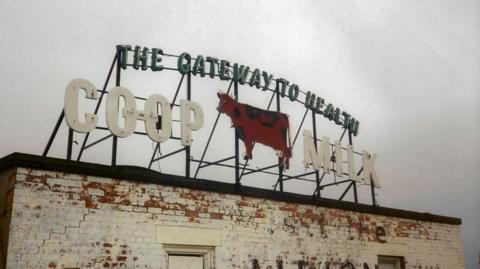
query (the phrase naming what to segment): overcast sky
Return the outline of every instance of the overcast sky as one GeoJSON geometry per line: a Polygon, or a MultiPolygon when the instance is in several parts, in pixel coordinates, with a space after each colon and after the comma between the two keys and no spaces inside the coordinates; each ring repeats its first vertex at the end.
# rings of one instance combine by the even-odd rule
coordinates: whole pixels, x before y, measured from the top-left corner
{"type": "MultiPolygon", "coordinates": [[[[185,51],[195,55],[213,56],[259,68],[298,84],[302,90],[310,90],[355,116],[360,122],[360,134],[354,139],[355,149],[378,153],[377,168],[382,187],[376,194],[380,205],[463,218],[462,234],[467,269],[479,269],[480,235],[480,179],[478,175],[480,155],[480,30],[480,0],[382,1],[141,1],[42,1],[0,0],[0,93],[0,156],[16,152],[41,154],[63,105],[64,88],[74,78],[88,79],[101,89],[118,43],[160,48],[169,53],[178,54],[185,51]]],[[[170,71],[155,72],[126,71],[122,77],[122,84],[138,96],[145,97],[154,92],[163,94],[171,100],[180,74],[170,71]]],[[[192,95],[204,108],[207,119],[204,128],[194,134],[193,154],[198,158],[205,141],[216,115],[216,90],[226,90],[228,83],[206,78],[194,78],[192,95]]],[[[151,156],[151,142],[142,136],[137,144],[134,137],[120,141],[119,160],[121,164],[145,165],[151,156]]],[[[219,132],[207,157],[213,160],[228,156],[233,144],[222,137],[234,135],[224,115],[219,122],[219,132]]],[[[262,107],[267,103],[269,95],[254,88],[241,87],[239,100],[262,107]]],[[[109,142],[104,142],[99,148],[85,153],[85,161],[108,163],[109,142]]],[[[284,99],[281,105],[290,116],[292,128],[296,131],[304,109],[284,99]]],[[[275,160],[268,149],[260,145],[255,147],[252,167],[261,166],[275,160]]],[[[342,133],[339,127],[324,119],[318,119],[320,134],[335,139],[342,133]]],[[[65,124],[52,150],[52,156],[65,157],[65,124]]],[[[294,155],[291,172],[302,172],[301,146],[303,142],[300,136],[294,155]]],[[[244,184],[264,187],[271,186],[271,180],[257,175],[246,179],[244,184]]],[[[311,186],[291,181],[286,186],[287,191],[311,192],[311,186]]],[[[154,168],[168,173],[182,173],[184,167],[167,163],[154,168]]],[[[217,170],[207,170],[199,175],[206,178],[221,175],[217,170]]],[[[163,146],[164,153],[179,147],[177,140],[163,146]]],[[[368,203],[368,189],[362,188],[361,202],[368,203]]],[[[312,129],[307,123],[303,128],[312,129]]]]}

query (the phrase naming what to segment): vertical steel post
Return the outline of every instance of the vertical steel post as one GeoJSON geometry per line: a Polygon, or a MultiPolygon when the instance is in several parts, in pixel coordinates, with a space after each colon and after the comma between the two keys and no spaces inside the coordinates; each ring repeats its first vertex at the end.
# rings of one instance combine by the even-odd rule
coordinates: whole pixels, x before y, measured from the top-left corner
{"type": "Polygon", "coordinates": [[[372,197],[372,204],[374,207],[377,206],[375,194],[375,185],[374,187],[372,180],[371,182],[371,178],[370,180],[371,195],[372,197]]]}
{"type": "MultiPolygon", "coordinates": [[[[120,61],[121,57],[121,52],[119,47],[117,47],[116,67],[116,80],[115,85],[116,87],[120,86],[121,76],[121,65],[120,61]]],[[[116,162],[118,138],[117,136],[113,135],[112,138],[112,153],[111,157],[112,157],[111,161],[111,165],[114,166],[116,165],[116,162]]]]}
{"type": "MultiPolygon", "coordinates": [[[[357,182],[353,180],[352,180],[354,195],[354,202],[357,203],[358,203],[357,188],[357,182]]],[[[352,133],[349,131],[348,130],[349,145],[353,146],[353,142],[352,133]]]]}
{"type": "Polygon", "coordinates": [[[118,138],[114,135],[113,134],[112,147],[112,156],[111,165],[114,166],[116,165],[117,146],[118,138]]]}
{"type": "MultiPolygon", "coordinates": [[[[280,157],[278,160],[279,166],[278,164],[279,170],[279,179],[278,177],[280,192],[282,192],[284,191],[283,184],[283,171],[284,167],[283,166],[282,160],[280,157]]],[[[276,104],[277,112],[280,112],[281,108],[280,107],[280,90],[279,83],[280,82],[276,81],[276,104]]]]}
{"type": "MultiPolygon", "coordinates": [[[[239,136],[237,128],[235,128],[235,183],[237,187],[240,186],[240,182],[239,155],[239,136]]],[[[234,83],[234,92],[235,102],[238,102],[238,83],[236,80],[234,83]]]]}
{"type": "MultiPolygon", "coordinates": [[[[317,135],[316,120],[315,111],[311,110],[312,116],[312,121],[313,135],[315,150],[318,151],[317,146],[317,135]]],[[[316,187],[317,191],[316,193],[316,197],[318,200],[321,196],[320,183],[320,177],[319,172],[317,169],[315,172],[316,183],[316,187]]]]}
{"type": "MultiPolygon", "coordinates": [[[[185,177],[188,179],[190,179],[190,146],[185,146],[185,154],[186,152],[185,161],[185,170],[186,168],[185,177]]],[[[187,100],[190,101],[191,99],[191,59],[188,59],[188,65],[189,67],[187,75],[187,100]]]]}
{"type": "Polygon", "coordinates": [[[67,160],[71,160],[72,152],[73,136],[73,129],[69,128],[68,134],[68,138],[67,153],[67,160]]]}
{"type": "Polygon", "coordinates": [[[354,180],[351,184],[353,187],[354,199],[355,203],[358,203],[358,199],[357,190],[356,182],[354,180]]]}

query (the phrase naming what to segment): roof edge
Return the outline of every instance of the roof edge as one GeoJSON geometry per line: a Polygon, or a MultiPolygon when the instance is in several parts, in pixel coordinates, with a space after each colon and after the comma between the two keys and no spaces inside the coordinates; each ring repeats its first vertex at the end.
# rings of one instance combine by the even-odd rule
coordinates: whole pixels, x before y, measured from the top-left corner
{"type": "Polygon", "coordinates": [[[75,161],[49,157],[44,157],[36,155],[16,152],[0,158],[0,171],[13,167],[21,167],[38,169],[61,172],[75,173],[93,176],[97,176],[115,178],[145,183],[151,183],[169,186],[182,187],[205,191],[230,194],[234,194],[256,198],[262,198],[279,201],[312,205],[378,215],[433,222],[457,225],[461,225],[462,221],[458,218],[391,208],[361,204],[345,201],[340,201],[332,199],[321,198],[315,201],[311,196],[286,192],[281,192],[260,188],[245,186],[237,186],[234,184],[210,180],[201,179],[189,180],[182,176],[166,174],[140,167],[134,166],[111,166],[93,163],[75,161]]]}

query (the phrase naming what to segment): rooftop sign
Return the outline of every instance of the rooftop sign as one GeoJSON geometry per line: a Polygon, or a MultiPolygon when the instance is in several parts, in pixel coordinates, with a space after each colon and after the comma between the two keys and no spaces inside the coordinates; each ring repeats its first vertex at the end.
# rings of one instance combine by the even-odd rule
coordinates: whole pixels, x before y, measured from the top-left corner
{"type": "Polygon", "coordinates": [[[111,137],[113,141],[112,156],[112,165],[116,165],[116,155],[117,139],[126,138],[134,134],[146,135],[157,144],[148,167],[153,163],[185,151],[185,177],[190,178],[191,162],[199,163],[193,178],[196,178],[200,169],[210,166],[221,166],[235,169],[235,183],[240,187],[241,177],[256,173],[265,173],[278,177],[274,188],[283,191],[283,181],[294,179],[315,182],[316,186],[313,196],[319,198],[321,190],[330,186],[345,184],[349,185],[339,200],[352,188],[354,196],[354,201],[358,203],[357,192],[357,184],[371,186],[373,204],[376,205],[374,187],[380,187],[375,167],[376,155],[364,150],[360,153],[355,151],[353,145],[353,136],[358,135],[359,122],[348,113],[309,91],[302,91],[298,85],[283,78],[274,78],[272,74],[257,68],[252,70],[250,67],[209,56],[200,55],[194,58],[187,52],[177,55],[166,54],[160,49],[150,49],[145,47],[117,46],[117,52],[102,90],[97,89],[93,83],[84,79],[74,79],[66,87],[64,109],[44,153],[47,154],[61,121],[64,117],[69,127],[69,140],[67,159],[71,159],[73,136],[74,132],[85,135],[77,160],[81,158],[83,151],[111,137]],[[205,113],[201,105],[191,99],[191,76],[218,78],[229,83],[227,93],[217,93],[218,99],[217,116],[200,159],[191,155],[192,137],[204,131],[205,119],[212,116],[205,113]],[[136,70],[169,71],[177,71],[181,78],[173,100],[168,100],[163,95],[155,93],[146,98],[136,96],[127,88],[120,86],[120,71],[129,68],[136,70]],[[235,155],[216,161],[205,161],[205,154],[209,148],[213,133],[222,114],[229,117],[235,130],[235,155]],[[238,102],[239,89],[241,85],[254,87],[264,92],[273,93],[266,110],[238,102]],[[248,162],[254,158],[253,149],[256,144],[262,144],[272,149],[277,155],[277,164],[255,169],[248,167],[248,162]],[[305,113],[294,136],[291,135],[291,125],[289,116],[279,110],[281,97],[287,97],[290,102],[303,104],[305,113]],[[327,136],[317,137],[315,115],[321,115],[336,124],[341,126],[344,131],[341,137],[331,143],[327,136]],[[292,150],[302,129],[306,116],[310,113],[312,117],[312,129],[303,129],[303,154],[299,156],[292,156],[292,150]],[[93,113],[79,113],[80,91],[85,91],[85,98],[98,101],[93,113]],[[313,170],[297,175],[286,175],[290,166],[290,158],[303,158],[304,168],[313,170]],[[180,149],[158,157],[160,144],[172,140],[179,140],[180,149]],[[97,129],[109,130],[111,134],[88,145],[89,133],[97,129]],[[107,127],[98,126],[98,110],[104,96],[106,96],[105,115],[107,127]],[[186,99],[176,100],[185,77],[187,81],[186,99]],[[106,91],[108,82],[116,65],[116,86],[106,91]],[[176,67],[163,66],[163,57],[175,57],[176,67]],[[180,137],[174,137],[172,124],[174,120],[180,121],[180,137]],[[243,141],[246,151],[243,164],[240,157],[239,141],[243,141]],[[180,119],[172,119],[172,110],[175,106],[180,108],[180,119]],[[333,174],[334,183],[321,184],[324,176],[333,174]],[[136,131],[137,121],[143,122],[145,132],[136,131]],[[345,146],[341,139],[348,133],[349,142],[345,146]],[[277,108],[274,112],[270,108],[275,96],[277,108]],[[138,98],[144,101],[143,109],[137,105],[138,98]],[[355,161],[355,156],[360,156],[361,164],[355,161]],[[278,168],[278,173],[270,172],[271,168],[278,168]],[[228,164],[229,160],[234,160],[234,165],[228,164]],[[308,179],[310,175],[315,175],[315,179],[308,179]],[[233,95],[228,94],[233,86],[233,95]]]}

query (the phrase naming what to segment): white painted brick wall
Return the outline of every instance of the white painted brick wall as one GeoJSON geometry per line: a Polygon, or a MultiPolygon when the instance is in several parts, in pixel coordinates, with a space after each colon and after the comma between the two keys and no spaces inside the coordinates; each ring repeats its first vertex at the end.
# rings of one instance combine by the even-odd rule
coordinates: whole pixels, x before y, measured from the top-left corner
{"type": "Polygon", "coordinates": [[[340,268],[342,263],[348,260],[357,268],[363,268],[363,263],[374,269],[378,255],[404,256],[407,268],[429,268],[456,269],[464,268],[459,226],[395,218],[306,205],[292,204],[282,202],[157,185],[128,182],[113,179],[19,168],[17,172],[7,260],[7,269],[32,268],[167,268],[167,256],[163,244],[157,241],[157,226],[167,226],[209,228],[221,233],[221,242],[215,249],[215,268],[252,268],[252,259],[257,259],[261,268],[277,268],[276,260],[281,259],[285,269],[298,268],[298,261],[302,260],[312,266],[304,268],[324,268],[327,261],[332,264],[330,268],[340,268]],[[382,226],[386,232],[386,243],[379,242],[375,235],[376,226],[382,226]]]}

